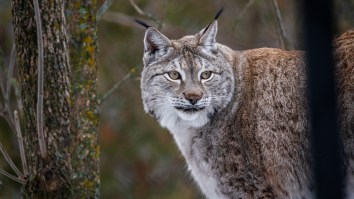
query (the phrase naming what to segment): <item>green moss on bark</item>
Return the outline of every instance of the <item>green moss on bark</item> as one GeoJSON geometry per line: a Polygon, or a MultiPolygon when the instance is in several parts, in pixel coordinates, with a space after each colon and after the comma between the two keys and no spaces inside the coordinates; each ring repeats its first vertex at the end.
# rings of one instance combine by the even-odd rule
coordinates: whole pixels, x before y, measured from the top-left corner
{"type": "Polygon", "coordinates": [[[97,92],[97,64],[96,60],[97,56],[97,26],[96,22],[97,2],[96,0],[81,2],[78,1],[69,3],[69,9],[73,12],[67,17],[70,22],[70,26],[72,34],[71,43],[72,41],[71,55],[70,55],[73,73],[71,79],[72,88],[71,93],[72,98],[71,105],[73,112],[71,119],[71,130],[76,133],[74,140],[78,140],[73,147],[73,160],[75,181],[74,188],[75,192],[81,192],[80,195],[84,195],[90,198],[99,196],[99,185],[100,181],[99,174],[99,147],[97,141],[98,136],[99,114],[97,92]]]}

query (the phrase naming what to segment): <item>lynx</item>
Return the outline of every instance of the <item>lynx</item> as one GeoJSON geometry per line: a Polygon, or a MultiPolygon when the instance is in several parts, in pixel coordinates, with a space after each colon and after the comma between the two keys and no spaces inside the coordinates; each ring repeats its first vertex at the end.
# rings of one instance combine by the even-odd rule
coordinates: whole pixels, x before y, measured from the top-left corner
{"type": "MultiPolygon", "coordinates": [[[[161,125],[169,130],[178,146],[188,165],[188,169],[206,197],[212,199],[242,198],[246,199],[263,198],[294,199],[313,198],[313,191],[309,137],[309,116],[305,93],[306,85],[304,53],[300,51],[287,51],[271,48],[264,48],[241,51],[236,51],[216,42],[217,28],[217,20],[214,20],[211,24],[195,35],[187,36],[177,40],[170,40],[156,29],[148,26],[145,34],[142,78],[141,82],[142,98],[145,111],[154,117],[161,125]]],[[[344,145],[344,157],[346,164],[347,197],[354,198],[354,51],[354,30],[347,32],[335,41],[337,65],[336,76],[337,81],[338,105],[340,112],[341,137],[344,145]]]]}

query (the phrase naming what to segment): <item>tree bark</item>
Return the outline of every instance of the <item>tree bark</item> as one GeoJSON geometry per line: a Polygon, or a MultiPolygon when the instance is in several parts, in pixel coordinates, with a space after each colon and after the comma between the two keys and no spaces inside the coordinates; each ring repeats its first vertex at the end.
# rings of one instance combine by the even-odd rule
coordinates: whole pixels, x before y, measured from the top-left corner
{"type": "Polygon", "coordinates": [[[80,24],[76,24],[71,27],[80,27],[71,29],[72,40],[70,43],[68,36],[69,26],[65,14],[65,1],[61,0],[45,1],[39,1],[43,34],[44,62],[44,102],[43,109],[45,141],[48,155],[45,159],[40,156],[36,124],[37,92],[37,58],[38,54],[37,48],[36,23],[32,0],[13,0],[12,4],[13,22],[15,37],[15,43],[17,47],[17,56],[24,108],[23,113],[25,149],[29,167],[29,173],[28,180],[23,193],[24,198],[99,198],[99,172],[98,168],[99,150],[97,142],[98,110],[97,106],[96,81],[96,45],[96,26],[95,15],[96,1],[74,2],[69,6],[68,13],[78,14],[71,22],[76,23],[79,18],[80,24]],[[74,6],[81,6],[80,9],[71,12],[74,6]],[[69,57],[73,58],[71,63],[69,57]],[[86,26],[78,26],[82,24],[86,26]]]}
{"type": "Polygon", "coordinates": [[[99,118],[99,114],[97,90],[97,25],[96,21],[97,5],[97,0],[87,0],[85,1],[69,1],[68,6],[69,14],[67,18],[69,22],[71,35],[70,44],[71,48],[70,55],[72,68],[71,79],[71,102],[72,108],[70,120],[71,128],[71,132],[75,132],[75,139],[72,146],[74,176],[76,176],[73,188],[78,195],[84,198],[98,198],[99,194],[99,146],[97,141],[99,118]]]}

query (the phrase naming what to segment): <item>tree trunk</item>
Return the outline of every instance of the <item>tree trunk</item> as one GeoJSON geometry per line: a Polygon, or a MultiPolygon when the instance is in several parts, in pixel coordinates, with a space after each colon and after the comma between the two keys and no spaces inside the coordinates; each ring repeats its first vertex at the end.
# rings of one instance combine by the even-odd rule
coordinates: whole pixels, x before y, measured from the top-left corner
{"type": "MultiPolygon", "coordinates": [[[[74,16],[73,23],[77,23],[77,19],[81,19],[80,24],[85,24],[85,28],[75,29],[71,33],[73,40],[69,43],[68,34],[69,28],[65,15],[65,1],[61,0],[45,1],[39,1],[43,34],[44,62],[44,100],[43,111],[45,140],[48,153],[47,157],[42,158],[40,154],[36,123],[37,95],[37,75],[38,71],[37,62],[37,46],[36,25],[33,1],[23,0],[13,0],[12,7],[14,29],[20,80],[22,87],[22,98],[24,106],[23,114],[25,147],[29,168],[29,177],[23,193],[25,198],[97,198],[99,194],[99,174],[98,167],[99,149],[97,143],[97,131],[98,119],[96,87],[96,41],[95,2],[73,3],[73,5],[82,7],[78,11],[70,12],[74,7],[70,6],[68,12],[78,14],[78,17],[74,16]],[[73,60],[70,62],[69,49],[73,60]],[[87,8],[92,8],[91,12],[87,8]]],[[[76,28],[79,24],[71,26],[76,28]]]]}
{"type": "Polygon", "coordinates": [[[73,188],[80,198],[98,198],[99,194],[99,148],[97,140],[99,119],[98,99],[97,90],[97,63],[96,59],[97,55],[97,25],[96,20],[97,4],[97,0],[87,0],[85,1],[70,1],[68,6],[69,14],[68,19],[70,26],[71,33],[70,46],[70,54],[72,70],[71,77],[71,109],[70,126],[71,132],[75,132],[75,139],[72,146],[73,162],[73,168],[75,176],[75,182],[73,188]]]}

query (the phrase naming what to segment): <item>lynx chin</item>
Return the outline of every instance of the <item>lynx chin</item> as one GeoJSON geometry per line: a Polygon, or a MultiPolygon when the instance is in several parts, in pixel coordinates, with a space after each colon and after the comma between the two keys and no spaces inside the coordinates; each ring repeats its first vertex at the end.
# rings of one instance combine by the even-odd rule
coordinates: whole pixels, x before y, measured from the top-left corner
{"type": "MultiPolygon", "coordinates": [[[[188,165],[188,169],[204,195],[210,199],[254,199],[258,198],[281,199],[311,199],[313,191],[309,137],[309,119],[307,103],[305,97],[306,82],[303,52],[297,51],[287,51],[271,48],[264,48],[241,51],[235,51],[215,41],[218,27],[215,19],[208,27],[193,35],[176,40],[171,40],[152,27],[147,27],[144,40],[143,72],[141,82],[142,98],[145,111],[154,117],[161,125],[169,130],[178,146],[188,165]]],[[[346,190],[347,198],[354,198],[354,29],[345,33],[335,41],[336,69],[340,132],[343,145],[343,156],[346,168],[346,190]]]]}

